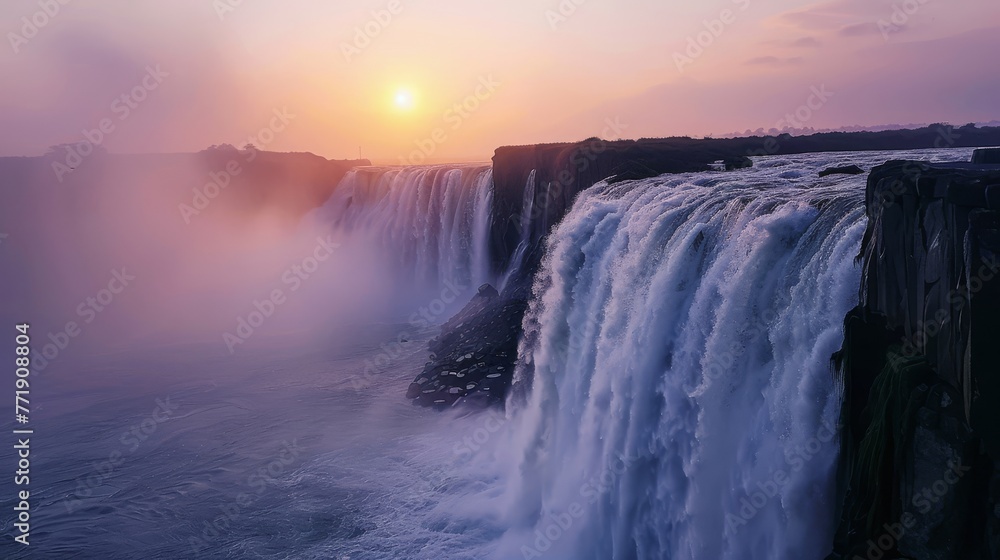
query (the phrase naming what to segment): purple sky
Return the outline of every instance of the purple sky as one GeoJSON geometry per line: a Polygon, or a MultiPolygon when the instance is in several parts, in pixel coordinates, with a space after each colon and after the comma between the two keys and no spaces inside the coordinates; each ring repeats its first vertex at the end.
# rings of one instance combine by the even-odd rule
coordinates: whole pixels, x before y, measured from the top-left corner
{"type": "Polygon", "coordinates": [[[429,161],[488,158],[496,146],[608,136],[637,137],[720,134],[756,129],[948,122],[959,124],[1000,119],[1000,76],[991,57],[1000,50],[1000,3],[990,0],[838,0],[810,3],[781,0],[716,0],[684,3],[647,0],[519,0],[485,3],[458,0],[288,1],[197,0],[116,2],[106,0],[45,0],[4,3],[0,10],[0,28],[7,37],[0,58],[4,83],[0,100],[0,155],[36,154],[57,143],[78,142],[104,122],[109,131],[99,141],[112,151],[189,151],[224,142],[241,145],[251,138],[268,149],[310,151],[330,157],[357,157],[359,145],[366,157],[386,162],[413,161],[415,152],[429,161]]]}

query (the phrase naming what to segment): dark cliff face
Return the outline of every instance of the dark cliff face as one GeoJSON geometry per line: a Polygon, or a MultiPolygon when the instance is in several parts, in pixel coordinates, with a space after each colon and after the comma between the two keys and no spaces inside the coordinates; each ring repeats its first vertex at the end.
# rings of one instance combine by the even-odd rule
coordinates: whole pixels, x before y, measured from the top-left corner
{"type": "Polygon", "coordinates": [[[1000,480],[993,465],[1000,459],[1000,385],[997,375],[1000,351],[1000,166],[894,161],[875,168],[869,177],[866,200],[869,222],[862,249],[863,275],[859,306],[846,318],[844,348],[835,358],[844,381],[843,438],[839,483],[842,511],[833,558],[900,557],[947,559],[996,558],[1000,550],[1000,480]]]}
{"type": "Polygon", "coordinates": [[[1000,164],[1000,148],[984,148],[975,150],[972,160],[973,163],[980,164],[1000,164]]]}

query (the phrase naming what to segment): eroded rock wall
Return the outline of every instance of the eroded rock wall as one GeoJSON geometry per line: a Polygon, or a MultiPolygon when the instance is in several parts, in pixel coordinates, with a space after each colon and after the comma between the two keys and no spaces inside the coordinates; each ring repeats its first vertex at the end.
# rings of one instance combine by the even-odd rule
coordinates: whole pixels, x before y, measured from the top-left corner
{"type": "Polygon", "coordinates": [[[1000,223],[1000,166],[892,161],[874,169],[869,177],[866,200],[869,222],[862,249],[863,276],[859,305],[845,320],[845,345],[835,358],[844,384],[843,437],[838,488],[842,510],[832,558],[902,558],[960,560],[1000,558],[1000,486],[994,465],[1000,457],[1000,353],[1000,223]]]}

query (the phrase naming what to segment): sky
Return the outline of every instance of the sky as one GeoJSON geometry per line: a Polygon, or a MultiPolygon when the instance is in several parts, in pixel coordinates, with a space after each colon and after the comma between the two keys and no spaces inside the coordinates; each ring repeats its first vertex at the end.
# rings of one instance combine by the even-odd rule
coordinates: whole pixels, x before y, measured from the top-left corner
{"type": "Polygon", "coordinates": [[[488,160],[497,146],[584,139],[722,135],[746,130],[944,122],[959,124],[1000,120],[1000,76],[990,55],[1000,51],[1000,2],[993,0],[838,0],[811,2],[780,0],[507,0],[499,3],[476,0],[133,0],[16,0],[0,5],[0,76],[0,155],[41,155],[52,145],[90,140],[112,152],[189,152],[222,142],[279,151],[307,151],[338,159],[365,157],[384,164],[488,160]]]}

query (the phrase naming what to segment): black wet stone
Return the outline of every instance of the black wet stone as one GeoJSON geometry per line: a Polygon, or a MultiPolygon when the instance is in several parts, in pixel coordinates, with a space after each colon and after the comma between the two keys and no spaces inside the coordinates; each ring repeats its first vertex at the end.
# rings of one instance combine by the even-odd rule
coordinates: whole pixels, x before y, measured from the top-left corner
{"type": "Polygon", "coordinates": [[[407,397],[419,405],[442,408],[453,405],[460,400],[478,405],[489,405],[499,403],[504,399],[512,381],[521,324],[528,303],[524,298],[504,298],[491,285],[484,285],[465,307],[442,326],[441,334],[428,343],[431,359],[407,391],[407,397]],[[426,377],[442,390],[426,393],[427,388],[418,382],[426,377]],[[472,394],[480,394],[474,399],[466,399],[472,394]]]}
{"type": "Polygon", "coordinates": [[[841,174],[852,175],[857,175],[865,173],[864,169],[856,165],[848,165],[850,166],[830,167],[819,172],[819,177],[825,177],[831,175],[841,174]]]}
{"type": "Polygon", "coordinates": [[[730,171],[740,169],[750,168],[753,167],[753,160],[746,156],[738,156],[734,157],[723,159],[723,165],[725,166],[725,170],[730,171]]]}

